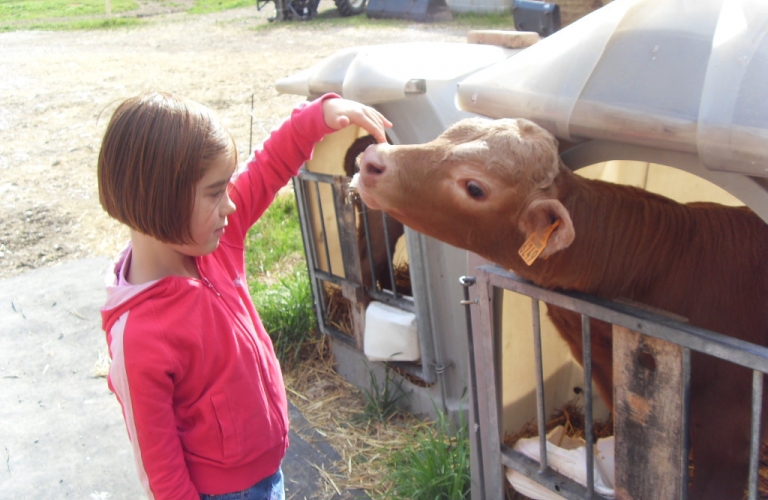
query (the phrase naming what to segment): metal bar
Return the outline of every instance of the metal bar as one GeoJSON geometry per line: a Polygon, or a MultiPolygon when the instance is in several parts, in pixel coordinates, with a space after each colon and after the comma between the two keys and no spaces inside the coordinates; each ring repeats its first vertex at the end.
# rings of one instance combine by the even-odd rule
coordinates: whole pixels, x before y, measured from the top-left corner
{"type": "MultiPolygon", "coordinates": [[[[366,247],[368,258],[369,268],[371,279],[371,290],[378,290],[377,279],[374,262],[372,239],[370,233],[370,225],[367,206],[365,206],[361,201],[361,214],[362,216],[365,234],[366,247]]],[[[361,272],[365,272],[362,269],[361,272]]]]}
{"type": "Polygon", "coordinates": [[[390,276],[390,282],[392,286],[392,292],[397,299],[398,294],[397,290],[395,274],[394,269],[393,257],[390,246],[390,237],[388,227],[388,216],[382,211],[381,215],[382,217],[383,228],[386,250],[388,261],[388,269],[390,276]]]}
{"type": "Polygon", "coordinates": [[[582,322],[582,330],[584,385],[585,402],[584,407],[585,424],[586,458],[586,471],[587,489],[588,497],[591,498],[594,493],[594,450],[592,394],[592,354],[591,335],[590,318],[582,314],[581,318],[582,322]]]}
{"type": "Polygon", "coordinates": [[[423,367],[413,362],[405,361],[390,361],[386,363],[388,363],[407,373],[415,376],[419,378],[423,381],[428,384],[434,383],[428,380],[429,374],[423,367]]]}
{"type": "Polygon", "coordinates": [[[543,358],[542,351],[540,319],[540,309],[538,300],[532,298],[532,307],[534,346],[535,365],[536,373],[536,393],[540,454],[540,465],[539,470],[542,474],[548,467],[547,451],[546,444],[546,410],[544,396],[543,358]]]}
{"type": "Polygon", "coordinates": [[[295,195],[299,204],[299,209],[300,217],[307,223],[302,225],[302,230],[305,240],[305,247],[309,248],[307,257],[309,262],[314,270],[318,270],[317,250],[315,246],[314,233],[314,228],[310,216],[310,212],[307,198],[305,190],[305,183],[300,176],[294,183],[295,195]]]}
{"type": "Polygon", "coordinates": [[[295,196],[301,224],[300,223],[303,238],[305,253],[311,286],[313,294],[315,311],[317,316],[321,333],[326,331],[325,318],[325,314],[320,286],[316,276],[317,268],[316,251],[314,247],[313,229],[310,220],[308,207],[304,189],[304,181],[299,177],[294,177],[293,180],[295,196]]]}
{"type": "Polygon", "coordinates": [[[333,184],[335,176],[330,174],[325,174],[314,172],[304,169],[298,174],[301,179],[310,181],[326,183],[333,184]]]}
{"type": "MultiPolygon", "coordinates": [[[[458,279],[463,288],[466,324],[468,347],[470,375],[470,384],[472,411],[472,418],[469,424],[469,431],[474,435],[475,449],[479,452],[482,448],[482,442],[479,430],[478,411],[477,385],[476,376],[474,343],[471,313],[471,305],[476,302],[470,300],[469,287],[473,286],[476,282],[475,277],[463,276],[458,279]]],[[[478,466],[479,476],[480,500],[485,500],[484,471],[482,453],[477,453],[478,466]]]]}
{"type": "Polygon", "coordinates": [[[345,279],[335,275],[333,275],[321,270],[316,270],[315,273],[316,277],[321,280],[327,281],[340,286],[346,281],[345,279]]]}
{"type": "MultiPolygon", "coordinates": [[[[518,472],[541,485],[569,500],[584,500],[587,496],[588,492],[586,487],[552,469],[542,472],[538,470],[539,464],[534,460],[502,444],[501,449],[501,460],[503,465],[518,472]]],[[[608,498],[598,493],[594,493],[591,499],[600,500],[609,500],[608,498]]]]}
{"type": "Polygon", "coordinates": [[[333,338],[339,340],[356,349],[357,347],[355,339],[351,336],[343,332],[332,326],[327,326],[325,333],[329,335],[333,338]]]}
{"type": "Polygon", "coordinates": [[[329,273],[333,274],[332,266],[331,264],[329,247],[327,237],[327,232],[325,224],[323,206],[318,182],[315,182],[314,184],[318,203],[319,215],[322,231],[322,236],[324,245],[327,267],[329,273]]]}
{"type": "Polygon", "coordinates": [[[347,281],[358,284],[362,284],[362,279],[360,267],[360,256],[357,241],[356,212],[354,205],[347,202],[347,198],[344,194],[344,188],[347,178],[343,176],[334,176],[331,186],[333,194],[335,215],[339,239],[339,245],[341,250],[343,274],[347,281]]]}
{"type": "Polygon", "coordinates": [[[749,483],[749,500],[758,500],[758,486],[759,468],[760,450],[761,444],[760,440],[761,430],[761,420],[763,392],[763,373],[758,370],[753,371],[752,396],[752,414],[751,431],[750,454],[749,483]]]}
{"type": "MultiPolygon", "coordinates": [[[[398,299],[394,299],[391,295],[380,292],[376,292],[372,293],[368,293],[368,295],[377,300],[400,308],[409,312],[416,312],[416,308],[412,299],[401,295],[398,299]]],[[[315,270],[314,273],[315,277],[319,280],[327,281],[339,286],[342,286],[347,280],[341,277],[327,273],[321,270],[315,270]]]]}
{"type": "Polygon", "coordinates": [[[682,398],[682,417],[681,426],[683,430],[681,434],[682,443],[681,450],[681,469],[685,476],[681,482],[680,500],[688,500],[688,488],[690,464],[689,465],[690,449],[690,411],[691,389],[691,350],[683,347],[682,354],[682,385],[683,389],[682,398]]]}
{"type": "Polygon", "coordinates": [[[416,313],[416,305],[412,296],[399,295],[397,298],[387,291],[383,291],[367,289],[366,291],[367,295],[375,300],[387,303],[387,304],[396,306],[409,312],[416,313]]]}
{"type": "MultiPolygon", "coordinates": [[[[431,384],[438,380],[434,364],[439,356],[434,325],[434,319],[431,313],[434,309],[431,302],[432,290],[430,286],[428,276],[431,271],[428,265],[426,254],[426,237],[406,227],[405,230],[409,261],[409,270],[412,286],[412,297],[401,296],[397,302],[402,303],[408,302],[410,309],[406,309],[416,314],[417,329],[419,333],[419,341],[421,353],[421,367],[425,374],[424,381],[431,384]]],[[[368,294],[376,297],[378,293],[368,294]]],[[[394,301],[394,297],[387,299],[394,301]]]]}
{"type": "Polygon", "coordinates": [[[479,419],[482,424],[480,428],[483,445],[482,449],[484,468],[485,495],[487,499],[497,500],[504,498],[504,479],[501,468],[502,460],[502,451],[499,400],[496,360],[495,356],[497,339],[496,326],[494,320],[494,309],[495,303],[493,290],[489,283],[489,278],[482,268],[478,268],[478,283],[476,291],[479,302],[479,330],[484,333],[476,338],[476,352],[477,384],[484,389],[478,392],[478,411],[479,419]]]}
{"type": "Polygon", "coordinates": [[[594,319],[621,326],[640,333],[672,342],[681,346],[768,374],[768,348],[757,345],[684,323],[678,322],[665,316],[617,302],[602,299],[578,292],[557,292],[539,287],[497,266],[483,266],[477,268],[487,272],[490,284],[532,297],[547,303],[587,315],[594,319]]]}

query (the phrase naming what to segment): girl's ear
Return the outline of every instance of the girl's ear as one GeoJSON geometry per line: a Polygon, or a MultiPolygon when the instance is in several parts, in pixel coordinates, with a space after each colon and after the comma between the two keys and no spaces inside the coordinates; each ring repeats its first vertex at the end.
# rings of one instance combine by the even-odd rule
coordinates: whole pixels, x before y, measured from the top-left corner
{"type": "Polygon", "coordinates": [[[527,241],[537,239],[542,242],[543,248],[537,257],[546,258],[553,254],[570,246],[575,237],[574,227],[568,211],[557,199],[534,200],[522,213],[518,222],[518,227],[524,232],[527,241]]]}

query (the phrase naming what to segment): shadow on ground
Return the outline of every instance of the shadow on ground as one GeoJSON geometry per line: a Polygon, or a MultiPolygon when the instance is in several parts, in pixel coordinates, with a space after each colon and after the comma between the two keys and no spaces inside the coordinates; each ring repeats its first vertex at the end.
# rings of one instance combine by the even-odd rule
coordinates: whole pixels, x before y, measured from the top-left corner
{"type": "MultiPolygon", "coordinates": [[[[89,258],[35,271],[0,281],[0,473],[0,500],[25,498],[138,500],[146,498],[139,482],[118,404],[103,376],[106,350],[99,309],[105,298],[103,279],[110,262],[107,258],[89,258]]],[[[330,495],[319,470],[331,470],[338,455],[310,426],[295,407],[289,409],[292,424],[306,439],[291,431],[291,445],[283,465],[287,499],[366,498],[361,492],[342,492],[330,495]]]]}

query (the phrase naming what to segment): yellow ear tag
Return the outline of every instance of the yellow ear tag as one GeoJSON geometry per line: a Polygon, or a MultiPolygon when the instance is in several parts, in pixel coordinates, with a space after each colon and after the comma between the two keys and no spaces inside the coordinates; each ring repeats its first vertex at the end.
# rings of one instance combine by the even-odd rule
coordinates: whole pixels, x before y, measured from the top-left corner
{"type": "Polygon", "coordinates": [[[518,251],[519,255],[529,267],[539,256],[543,252],[552,233],[560,224],[561,220],[557,219],[554,223],[540,231],[531,234],[518,251]]]}

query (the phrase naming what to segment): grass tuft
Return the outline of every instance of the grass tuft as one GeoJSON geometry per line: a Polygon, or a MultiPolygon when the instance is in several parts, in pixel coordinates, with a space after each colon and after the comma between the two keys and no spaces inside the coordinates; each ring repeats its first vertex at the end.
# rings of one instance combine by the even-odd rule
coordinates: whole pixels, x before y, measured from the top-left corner
{"type": "Polygon", "coordinates": [[[389,457],[386,478],[389,485],[388,491],[382,495],[382,499],[440,500],[463,500],[469,498],[471,482],[470,461],[470,449],[468,427],[462,415],[459,426],[454,426],[440,410],[436,408],[437,418],[433,425],[418,428],[413,436],[409,438],[404,446],[392,452],[389,457]]]}
{"type": "Polygon", "coordinates": [[[266,330],[272,339],[277,357],[285,369],[290,369],[299,361],[303,347],[312,341],[316,327],[316,322],[311,289],[306,270],[297,269],[292,275],[280,279],[279,283],[266,288],[253,296],[254,304],[260,316],[266,330]]]}
{"type": "Polygon", "coordinates": [[[370,380],[370,390],[363,389],[366,403],[362,413],[359,418],[367,423],[375,421],[385,423],[398,413],[400,404],[404,398],[408,395],[403,388],[401,379],[397,381],[392,377],[392,371],[390,365],[386,364],[383,384],[381,387],[375,375],[372,370],[369,370],[370,380]]]}
{"type": "Polygon", "coordinates": [[[278,279],[283,273],[292,271],[293,266],[289,264],[299,260],[304,263],[304,250],[298,213],[294,194],[283,194],[276,197],[274,201],[260,219],[251,229],[246,238],[246,272],[252,279],[250,283],[250,290],[253,295],[272,285],[274,277],[278,279]]]}
{"type": "Polygon", "coordinates": [[[250,231],[246,239],[246,272],[249,278],[249,286],[254,304],[273,342],[277,356],[284,368],[290,368],[299,360],[303,347],[311,341],[317,327],[311,288],[303,252],[303,246],[300,224],[294,194],[287,193],[278,196],[250,231]]]}

